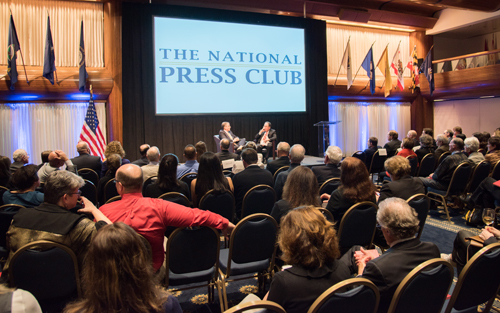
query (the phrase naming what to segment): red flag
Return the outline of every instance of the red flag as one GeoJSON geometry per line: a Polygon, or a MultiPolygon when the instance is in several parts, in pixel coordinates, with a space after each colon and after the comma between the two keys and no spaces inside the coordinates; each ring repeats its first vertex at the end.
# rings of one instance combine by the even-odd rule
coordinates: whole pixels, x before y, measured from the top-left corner
{"type": "Polygon", "coordinates": [[[401,60],[400,45],[398,45],[398,47],[396,51],[392,60],[391,66],[394,72],[397,77],[397,84],[400,90],[403,91],[404,89],[404,83],[403,74],[404,70],[403,68],[403,64],[401,60]]]}
{"type": "Polygon", "coordinates": [[[91,95],[91,97],[85,119],[80,136],[80,140],[86,142],[89,146],[92,155],[99,156],[104,160],[104,153],[106,142],[99,125],[95,107],[94,102],[91,95]]]}

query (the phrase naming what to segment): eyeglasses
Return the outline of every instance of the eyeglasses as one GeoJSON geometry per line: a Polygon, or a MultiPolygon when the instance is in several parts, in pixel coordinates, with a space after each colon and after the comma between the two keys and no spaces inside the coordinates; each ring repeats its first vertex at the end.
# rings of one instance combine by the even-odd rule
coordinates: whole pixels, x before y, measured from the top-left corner
{"type": "Polygon", "coordinates": [[[381,229],[382,228],[382,224],[381,226],[378,222],[376,225],[376,228],[381,229]]]}
{"type": "Polygon", "coordinates": [[[68,193],[68,195],[72,195],[76,194],[80,196],[81,196],[82,193],[81,190],[77,190],[79,191],[75,193],[68,193]]]}

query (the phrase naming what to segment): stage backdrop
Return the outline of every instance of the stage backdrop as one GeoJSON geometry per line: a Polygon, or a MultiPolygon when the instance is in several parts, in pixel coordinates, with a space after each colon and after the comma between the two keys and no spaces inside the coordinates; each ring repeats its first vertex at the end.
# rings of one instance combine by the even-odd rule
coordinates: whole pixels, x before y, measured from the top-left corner
{"type": "MultiPolygon", "coordinates": [[[[138,147],[144,143],[158,146],[162,154],[173,153],[180,157],[181,163],[184,146],[188,144],[194,144],[201,140],[206,143],[210,151],[216,151],[213,135],[218,134],[222,121],[230,121],[234,134],[251,141],[266,121],[270,121],[278,136],[278,141],[286,141],[291,144],[300,143],[305,146],[307,154],[318,155],[317,132],[313,124],[322,120],[328,120],[326,36],[326,26],[324,21],[242,12],[237,12],[199,8],[187,8],[164,5],[148,5],[123,3],[122,38],[123,68],[123,144],[129,159],[133,160],[139,157],[138,147]],[[306,60],[306,79],[308,83],[306,91],[306,113],[269,113],[229,115],[221,114],[189,116],[155,116],[155,107],[152,16],[163,16],[193,18],[231,22],[241,22],[288,27],[296,27],[297,23],[301,24],[305,30],[306,60]]],[[[242,93],[241,98],[246,96],[242,93]]]]}

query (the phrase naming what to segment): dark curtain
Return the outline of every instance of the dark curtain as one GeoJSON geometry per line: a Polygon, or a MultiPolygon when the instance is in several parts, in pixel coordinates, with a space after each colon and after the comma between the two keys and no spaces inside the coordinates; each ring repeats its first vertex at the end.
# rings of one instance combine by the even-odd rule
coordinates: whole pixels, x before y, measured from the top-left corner
{"type": "Polygon", "coordinates": [[[129,159],[134,160],[140,157],[138,149],[142,143],[158,146],[162,154],[175,153],[183,163],[183,148],[188,144],[194,144],[200,140],[206,143],[209,151],[216,151],[213,135],[218,134],[222,121],[230,121],[234,134],[251,141],[266,121],[270,121],[278,136],[278,141],[285,141],[291,144],[300,143],[306,148],[306,154],[318,155],[318,133],[313,124],[319,121],[328,120],[326,36],[326,25],[324,21],[252,13],[162,5],[150,5],[123,3],[122,36],[123,68],[123,145],[129,159]],[[306,99],[307,113],[270,113],[227,115],[223,114],[192,116],[155,116],[153,40],[153,15],[160,16],[181,17],[232,22],[245,22],[257,24],[297,27],[297,24],[305,28],[306,60],[306,99]]]}

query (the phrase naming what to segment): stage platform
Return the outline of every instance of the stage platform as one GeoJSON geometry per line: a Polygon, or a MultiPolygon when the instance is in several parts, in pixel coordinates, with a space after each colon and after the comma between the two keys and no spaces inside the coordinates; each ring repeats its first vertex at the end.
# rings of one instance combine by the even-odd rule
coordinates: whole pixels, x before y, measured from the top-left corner
{"type": "Polygon", "coordinates": [[[324,158],[322,158],[314,156],[306,155],[304,159],[301,163],[301,165],[311,167],[313,166],[324,165],[324,158]]]}

